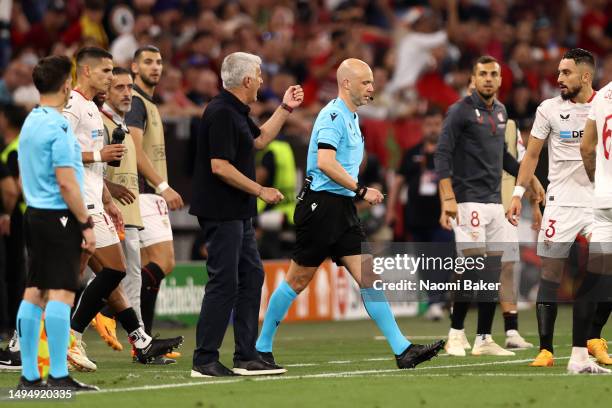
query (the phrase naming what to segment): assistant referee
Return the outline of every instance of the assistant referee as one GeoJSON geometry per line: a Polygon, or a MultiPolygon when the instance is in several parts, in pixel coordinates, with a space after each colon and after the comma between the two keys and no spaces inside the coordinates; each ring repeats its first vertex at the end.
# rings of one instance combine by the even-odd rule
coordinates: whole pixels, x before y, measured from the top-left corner
{"type": "Polygon", "coordinates": [[[81,254],[83,250],[92,254],[95,249],[93,223],[86,210],[82,194],[84,173],[79,144],[68,122],[61,114],[71,92],[71,61],[66,57],[53,56],[41,59],[32,72],[33,81],[40,94],[40,106],[33,109],[24,122],[19,143],[18,157],[27,209],[25,215],[25,238],[28,255],[28,275],[24,297],[20,305],[17,317],[17,323],[22,359],[22,374],[17,389],[59,389],[79,391],[95,391],[97,387],[80,383],[69,377],[67,363],[67,351],[69,342],[70,312],[78,285],[81,254]],[[46,385],[38,373],[37,360],[40,322],[44,311],[50,359],[50,370],[46,385]]]}

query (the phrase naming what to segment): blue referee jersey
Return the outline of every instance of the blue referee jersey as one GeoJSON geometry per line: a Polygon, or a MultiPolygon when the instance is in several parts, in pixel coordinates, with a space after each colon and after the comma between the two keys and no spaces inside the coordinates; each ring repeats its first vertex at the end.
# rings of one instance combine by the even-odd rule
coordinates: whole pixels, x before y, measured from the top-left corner
{"type": "Polygon", "coordinates": [[[18,160],[26,204],[30,207],[41,209],[67,209],[68,207],[63,198],[55,174],[55,167],[70,167],[74,168],[79,186],[83,194],[83,166],[80,146],[68,122],[57,110],[47,107],[35,107],[27,117],[21,130],[18,151],[18,160]]]}
{"type": "Polygon", "coordinates": [[[326,191],[347,196],[355,196],[354,192],[343,187],[332,180],[317,167],[317,161],[318,145],[322,143],[332,146],[336,151],[336,159],[356,182],[358,178],[359,168],[363,157],[364,141],[359,126],[359,119],[357,113],[350,111],[342,99],[336,98],[331,101],[319,112],[314,125],[309,145],[307,160],[307,175],[314,177],[310,188],[315,191],[326,191]]]}

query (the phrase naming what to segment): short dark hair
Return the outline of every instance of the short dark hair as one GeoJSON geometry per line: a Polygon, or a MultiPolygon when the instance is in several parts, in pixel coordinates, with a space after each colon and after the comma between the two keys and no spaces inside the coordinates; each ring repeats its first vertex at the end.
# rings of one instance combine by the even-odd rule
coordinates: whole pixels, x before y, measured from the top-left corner
{"type": "Polygon", "coordinates": [[[488,55],[483,55],[485,56],[480,56],[474,63],[472,69],[473,72],[477,71],[476,70],[477,65],[480,64],[496,63],[500,65],[497,59],[492,56],[488,55]]]}
{"type": "Polygon", "coordinates": [[[50,56],[41,59],[34,68],[32,75],[33,81],[36,88],[40,94],[50,94],[58,92],[71,74],[72,64],[69,58],[65,56],[50,56]]]}
{"type": "Polygon", "coordinates": [[[563,55],[563,59],[571,59],[575,61],[576,65],[581,64],[585,64],[594,69],[595,67],[595,59],[592,53],[584,49],[580,48],[575,48],[568,51],[563,55]]]}
{"type": "Polygon", "coordinates": [[[127,74],[128,75],[132,76],[132,75],[131,71],[125,68],[118,66],[117,66],[113,68],[112,73],[114,76],[127,74]]]}
{"type": "Polygon", "coordinates": [[[0,104],[0,111],[6,118],[8,122],[10,127],[14,129],[20,130],[25,120],[27,113],[25,109],[21,106],[10,103],[6,104],[0,104]]]}
{"type": "Polygon", "coordinates": [[[153,45],[146,45],[140,47],[135,51],[134,56],[134,61],[137,61],[142,53],[145,52],[152,52],[161,54],[160,49],[153,45]]]}
{"type": "Polygon", "coordinates": [[[76,55],[76,60],[77,66],[81,64],[84,60],[89,59],[102,59],[107,58],[112,60],[113,58],[112,54],[106,50],[99,47],[92,46],[88,47],[81,48],[76,55]]]}

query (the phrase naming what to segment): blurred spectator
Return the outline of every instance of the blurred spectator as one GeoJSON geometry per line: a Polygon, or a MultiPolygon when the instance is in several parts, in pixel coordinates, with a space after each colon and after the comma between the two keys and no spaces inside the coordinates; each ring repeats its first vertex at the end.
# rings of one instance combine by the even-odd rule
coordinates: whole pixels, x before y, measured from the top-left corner
{"type": "Polygon", "coordinates": [[[164,75],[158,87],[157,94],[161,101],[159,108],[160,113],[162,116],[179,117],[186,117],[197,116],[201,114],[201,109],[188,98],[183,89],[182,78],[183,80],[182,72],[177,68],[170,66],[164,70],[164,75]]]}
{"type": "Polygon", "coordinates": [[[606,32],[610,20],[610,16],[612,12],[612,4],[607,0],[586,0],[587,11],[581,19],[578,46],[588,50],[601,57],[612,50],[612,40],[606,32]]]}
{"type": "Polygon", "coordinates": [[[506,104],[508,118],[515,120],[520,129],[525,129],[530,128],[537,108],[539,104],[535,99],[534,101],[532,90],[524,83],[518,83],[514,88],[511,96],[506,104]]]}
{"type": "Polygon", "coordinates": [[[41,20],[32,25],[29,31],[22,36],[18,36],[13,39],[13,44],[17,49],[30,48],[36,52],[40,58],[49,54],[54,44],[60,40],[60,36],[65,27],[67,22],[66,15],[66,2],[63,0],[53,0],[49,2],[47,10],[43,15],[41,20]]]}
{"type": "Polygon", "coordinates": [[[196,73],[194,82],[190,90],[186,96],[196,105],[201,106],[207,103],[215,96],[219,93],[219,79],[216,73],[209,69],[199,69],[196,73]]]}
{"type": "Polygon", "coordinates": [[[107,49],[109,44],[107,35],[102,22],[104,16],[105,4],[105,0],[84,0],[84,8],[80,18],[71,25],[62,35],[62,42],[68,46],[87,40],[91,41],[90,45],[98,46],[107,49]]]}
{"type": "Polygon", "coordinates": [[[443,30],[437,28],[435,16],[430,8],[413,8],[403,16],[402,21],[403,25],[398,27],[399,33],[395,34],[401,37],[397,44],[395,71],[388,87],[391,92],[399,91],[414,85],[422,71],[424,71],[433,61],[432,51],[437,48],[446,46],[448,40],[447,33],[443,30]]]}
{"type": "Polygon", "coordinates": [[[386,224],[393,225],[398,219],[396,210],[397,203],[404,200],[399,195],[405,185],[407,188],[407,199],[404,206],[403,219],[404,233],[402,238],[418,242],[442,241],[446,242],[449,238],[448,232],[439,226],[440,204],[437,187],[437,181],[434,169],[433,157],[439,136],[442,130],[443,116],[442,112],[436,108],[430,108],[424,116],[422,124],[423,139],[420,143],[404,152],[399,169],[395,175],[389,194],[388,203],[389,209],[386,216],[386,224]]]}
{"type": "Polygon", "coordinates": [[[126,66],[131,62],[135,52],[139,47],[148,44],[160,29],[155,25],[153,16],[149,14],[141,14],[135,17],[134,24],[132,30],[121,34],[114,40],[111,46],[110,51],[116,64],[122,66],[126,66]]]}
{"type": "Polygon", "coordinates": [[[5,71],[4,74],[0,80],[0,103],[5,104],[14,103],[14,94],[18,88],[25,86],[31,83],[31,70],[28,65],[19,60],[14,60],[9,65],[5,71]]]}
{"type": "Polygon", "coordinates": [[[612,81],[612,53],[606,56],[600,63],[600,78],[598,82],[597,81],[598,86],[596,87],[597,91],[612,81]]]}
{"type": "MultiPolygon", "coordinates": [[[[441,207],[434,165],[434,155],[438,139],[442,131],[443,115],[439,109],[431,108],[425,115],[423,121],[423,141],[404,153],[399,169],[394,178],[388,200],[388,208],[385,219],[386,223],[392,227],[397,221],[397,207],[398,201],[404,201],[399,197],[405,186],[407,187],[407,200],[404,204],[403,219],[403,239],[419,243],[442,243],[438,245],[419,245],[419,251],[428,256],[453,256],[452,246],[448,244],[453,241],[453,233],[441,227],[439,221],[441,207]]],[[[434,320],[439,320],[442,316],[442,306],[445,301],[443,291],[433,291],[428,291],[428,309],[426,316],[434,320]]],[[[448,281],[449,273],[442,270],[428,270],[427,280],[440,283],[448,281]]]]}

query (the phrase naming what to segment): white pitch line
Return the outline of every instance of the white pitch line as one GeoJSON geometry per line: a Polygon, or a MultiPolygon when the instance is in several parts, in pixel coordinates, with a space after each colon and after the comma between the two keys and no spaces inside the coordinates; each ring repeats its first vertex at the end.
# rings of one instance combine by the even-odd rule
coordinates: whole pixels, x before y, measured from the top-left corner
{"type": "MultiPolygon", "coordinates": [[[[382,369],[378,370],[364,370],[311,374],[288,376],[273,376],[229,379],[215,379],[215,380],[181,383],[119,388],[114,388],[102,390],[98,392],[88,392],[79,395],[94,395],[98,393],[114,393],[176,388],[196,386],[199,385],[212,385],[236,383],[247,380],[267,382],[268,381],[284,381],[301,379],[334,378],[362,376],[371,375],[387,375],[394,374],[398,376],[417,376],[399,369],[382,369]]],[[[496,365],[517,364],[533,361],[530,359],[522,359],[520,360],[511,360],[493,361],[471,364],[465,364],[438,366],[418,367],[414,369],[420,371],[438,369],[476,367],[496,365]]],[[[479,373],[475,374],[463,373],[458,375],[489,376],[510,376],[514,373],[479,373]]],[[[542,373],[527,373],[523,374],[517,374],[514,376],[546,376],[559,375],[559,373],[544,374],[542,373]]],[[[442,374],[419,374],[418,376],[455,376],[458,374],[447,373],[442,374]]],[[[557,357],[558,360],[569,359],[569,355],[564,357],[557,357]]]]}

